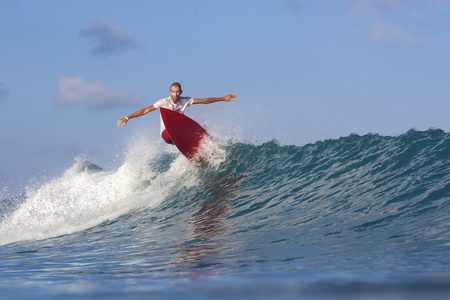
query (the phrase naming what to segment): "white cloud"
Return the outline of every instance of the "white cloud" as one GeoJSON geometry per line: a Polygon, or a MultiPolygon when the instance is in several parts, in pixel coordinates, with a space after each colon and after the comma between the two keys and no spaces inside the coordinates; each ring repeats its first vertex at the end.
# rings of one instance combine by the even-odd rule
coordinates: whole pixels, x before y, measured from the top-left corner
{"type": "Polygon", "coordinates": [[[407,9],[414,5],[424,5],[421,7],[432,7],[438,9],[442,8],[441,0],[419,0],[414,2],[409,0],[379,0],[375,1],[363,0],[351,0],[350,2],[352,6],[348,13],[351,15],[372,15],[384,13],[391,10],[399,8],[403,9],[407,9]]]}
{"type": "Polygon", "coordinates": [[[9,91],[5,84],[1,82],[0,83],[0,98],[4,97],[5,96],[9,95],[9,91]]]}
{"type": "Polygon", "coordinates": [[[386,23],[378,23],[373,26],[372,38],[377,42],[385,43],[392,45],[399,45],[414,46],[420,44],[420,39],[414,35],[408,32],[402,27],[395,27],[390,25],[386,23]]]}
{"type": "Polygon", "coordinates": [[[438,9],[441,9],[442,7],[441,0],[427,0],[428,4],[432,5],[433,6],[438,9]]]}
{"type": "Polygon", "coordinates": [[[417,35],[418,21],[421,26],[426,26],[426,18],[434,13],[436,9],[441,9],[441,0],[418,0],[414,1],[406,0],[379,0],[375,1],[359,0],[341,0],[349,6],[348,15],[354,20],[358,20],[360,24],[371,24],[363,27],[371,29],[363,34],[373,41],[395,46],[415,46],[419,45],[428,46],[438,45],[439,41],[423,34],[422,36],[417,35]],[[395,26],[390,24],[392,20],[399,25],[395,26]]]}
{"type": "Polygon", "coordinates": [[[111,87],[100,81],[90,82],[80,76],[74,77],[70,77],[60,76],[58,80],[58,88],[56,98],[56,103],[60,105],[73,105],[87,103],[91,103],[100,108],[107,108],[115,106],[119,106],[136,104],[141,102],[141,97],[133,93],[127,92],[118,87],[111,87]]]}
{"type": "Polygon", "coordinates": [[[133,37],[129,34],[121,27],[115,24],[108,20],[104,19],[99,19],[94,23],[86,26],[81,32],[82,35],[89,38],[94,45],[92,52],[95,54],[102,54],[119,53],[127,49],[135,47],[136,43],[133,37]]]}
{"type": "Polygon", "coordinates": [[[375,14],[380,13],[401,5],[408,2],[404,0],[380,0],[376,1],[358,0],[353,0],[353,6],[349,12],[350,15],[369,14],[375,14]]]}

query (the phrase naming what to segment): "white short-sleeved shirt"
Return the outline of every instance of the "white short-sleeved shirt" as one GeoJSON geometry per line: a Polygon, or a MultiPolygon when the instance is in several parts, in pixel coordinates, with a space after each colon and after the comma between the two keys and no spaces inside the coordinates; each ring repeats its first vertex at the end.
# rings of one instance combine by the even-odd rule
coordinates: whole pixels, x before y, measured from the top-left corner
{"type": "MultiPolygon", "coordinates": [[[[157,101],[153,106],[157,109],[161,107],[172,110],[178,112],[184,112],[185,108],[193,104],[194,100],[194,98],[188,97],[180,97],[178,103],[176,104],[172,102],[170,97],[168,97],[157,101]]],[[[164,132],[165,127],[164,123],[160,115],[160,122],[161,126],[160,133],[164,132]]]]}

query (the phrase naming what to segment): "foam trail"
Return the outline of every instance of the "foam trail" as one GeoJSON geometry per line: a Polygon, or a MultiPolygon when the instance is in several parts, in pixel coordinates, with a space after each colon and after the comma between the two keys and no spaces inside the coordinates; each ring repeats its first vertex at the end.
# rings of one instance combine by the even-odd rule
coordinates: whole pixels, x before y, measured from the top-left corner
{"type": "Polygon", "coordinates": [[[217,136],[205,136],[201,141],[199,147],[196,157],[194,157],[194,160],[201,161],[199,165],[207,165],[211,168],[215,169],[219,168],[220,164],[226,160],[227,154],[226,149],[225,151],[226,142],[222,140],[217,136]]]}
{"type": "MultiPolygon", "coordinates": [[[[107,172],[83,159],[77,158],[73,166],[66,171],[61,177],[48,181],[38,188],[27,190],[25,197],[25,201],[16,209],[5,216],[0,224],[0,245],[27,240],[38,240],[81,231],[98,225],[106,221],[114,219],[133,210],[155,206],[163,200],[171,191],[178,180],[192,168],[184,157],[175,158],[166,172],[160,173],[151,170],[151,161],[161,155],[156,147],[150,145],[142,139],[138,139],[129,146],[124,163],[115,171],[107,172]]],[[[192,179],[188,181],[191,185],[196,180],[192,179]]]]}

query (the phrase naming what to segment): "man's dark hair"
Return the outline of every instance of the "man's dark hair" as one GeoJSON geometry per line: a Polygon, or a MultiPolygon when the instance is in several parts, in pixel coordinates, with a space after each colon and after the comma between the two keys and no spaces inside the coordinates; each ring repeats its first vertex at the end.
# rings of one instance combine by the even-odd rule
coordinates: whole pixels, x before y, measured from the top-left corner
{"type": "Polygon", "coordinates": [[[182,90],[181,85],[179,82],[175,82],[171,84],[171,88],[173,86],[178,86],[180,90],[182,90]]]}

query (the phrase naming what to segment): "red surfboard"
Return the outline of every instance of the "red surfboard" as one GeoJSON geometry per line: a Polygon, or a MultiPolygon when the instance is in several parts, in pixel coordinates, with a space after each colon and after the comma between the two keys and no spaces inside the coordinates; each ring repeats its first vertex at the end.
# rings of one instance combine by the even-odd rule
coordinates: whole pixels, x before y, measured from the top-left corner
{"type": "Polygon", "coordinates": [[[178,112],[167,109],[161,107],[160,110],[161,116],[167,131],[176,147],[178,148],[180,152],[190,160],[195,162],[202,161],[196,155],[202,139],[208,134],[205,129],[192,119],[178,112]]]}

